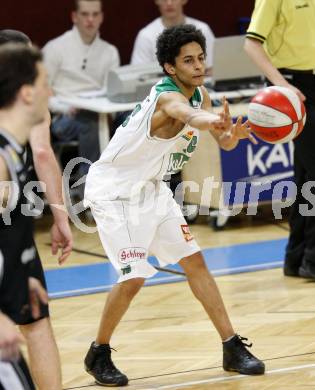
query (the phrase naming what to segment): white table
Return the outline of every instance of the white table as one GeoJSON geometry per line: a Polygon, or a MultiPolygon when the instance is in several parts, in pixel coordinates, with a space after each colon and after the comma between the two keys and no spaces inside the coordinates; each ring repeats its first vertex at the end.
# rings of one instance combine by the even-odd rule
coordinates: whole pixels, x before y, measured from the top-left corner
{"type": "MultiPolygon", "coordinates": [[[[62,103],[66,104],[74,108],[93,111],[99,113],[99,132],[100,148],[102,152],[107,145],[110,138],[110,132],[108,118],[108,114],[132,110],[138,102],[124,103],[114,103],[105,97],[88,98],[76,97],[57,97],[61,104],[62,103]]],[[[224,96],[229,99],[239,99],[253,96],[257,93],[258,89],[247,89],[249,90],[244,90],[224,92],[210,92],[211,99],[216,100],[220,99],[224,96]]],[[[236,106],[234,111],[237,111],[236,106]]]]}
{"type": "Polygon", "coordinates": [[[58,97],[59,102],[70,106],[74,108],[79,109],[89,110],[94,112],[99,113],[99,139],[101,152],[103,151],[109,142],[110,136],[110,131],[109,127],[108,114],[125,111],[133,110],[136,104],[135,102],[129,103],[114,103],[110,101],[105,97],[90,98],[74,97],[58,97]]]}

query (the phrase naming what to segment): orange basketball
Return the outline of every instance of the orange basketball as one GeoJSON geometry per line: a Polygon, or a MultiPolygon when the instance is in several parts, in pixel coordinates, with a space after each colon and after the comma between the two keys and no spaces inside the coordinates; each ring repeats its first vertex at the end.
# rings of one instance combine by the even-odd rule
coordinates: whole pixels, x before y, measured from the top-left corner
{"type": "Polygon", "coordinates": [[[263,89],[258,92],[251,101],[248,108],[248,120],[253,131],[256,136],[266,142],[274,144],[277,143],[286,143],[298,136],[303,129],[306,119],[305,105],[300,100],[296,93],[286,87],[272,86],[263,89]]]}

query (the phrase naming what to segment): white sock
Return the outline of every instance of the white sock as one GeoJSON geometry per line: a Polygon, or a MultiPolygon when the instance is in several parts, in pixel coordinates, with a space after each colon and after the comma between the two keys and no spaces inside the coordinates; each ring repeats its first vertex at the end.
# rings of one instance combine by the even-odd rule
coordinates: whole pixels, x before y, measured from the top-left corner
{"type": "Polygon", "coordinates": [[[224,343],[229,341],[233,338],[235,337],[235,333],[233,336],[231,336],[222,342],[224,343]]]}

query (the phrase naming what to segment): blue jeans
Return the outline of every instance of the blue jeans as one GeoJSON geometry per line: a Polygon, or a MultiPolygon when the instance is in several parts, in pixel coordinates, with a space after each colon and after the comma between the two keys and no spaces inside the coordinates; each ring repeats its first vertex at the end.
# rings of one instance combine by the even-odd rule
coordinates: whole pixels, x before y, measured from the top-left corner
{"type": "MultiPolygon", "coordinates": [[[[98,114],[90,111],[81,110],[74,115],[61,114],[54,117],[52,122],[51,129],[52,134],[57,140],[66,142],[75,140],[79,140],[79,156],[90,160],[92,163],[98,160],[100,156],[99,131],[98,126],[98,114]]],[[[81,168],[82,173],[87,173],[89,166],[88,164],[84,164],[81,168]]]]}

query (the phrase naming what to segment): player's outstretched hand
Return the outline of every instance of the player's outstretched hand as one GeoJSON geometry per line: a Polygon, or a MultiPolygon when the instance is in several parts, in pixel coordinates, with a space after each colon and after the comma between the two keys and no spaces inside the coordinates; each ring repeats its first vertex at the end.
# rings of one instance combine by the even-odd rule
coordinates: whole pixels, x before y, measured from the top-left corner
{"type": "Polygon", "coordinates": [[[231,136],[235,136],[239,139],[243,139],[248,138],[253,144],[257,144],[258,143],[254,136],[252,135],[250,126],[248,121],[244,121],[246,122],[242,123],[242,119],[243,120],[242,116],[238,116],[236,123],[233,126],[231,132],[231,136]]]}
{"type": "Polygon", "coordinates": [[[35,320],[39,318],[41,313],[40,308],[41,303],[44,304],[48,304],[48,296],[46,291],[43,287],[39,280],[33,277],[29,277],[28,280],[29,292],[31,308],[32,316],[35,320]]]}
{"type": "Polygon", "coordinates": [[[218,114],[220,118],[219,120],[213,122],[212,126],[214,130],[219,131],[223,132],[222,133],[230,131],[232,127],[233,123],[232,118],[230,114],[229,108],[229,104],[224,96],[222,103],[223,103],[223,111],[218,114]]]}
{"type": "Polygon", "coordinates": [[[19,344],[24,342],[24,338],[18,331],[15,325],[7,316],[0,312],[0,330],[1,328],[0,337],[0,361],[17,361],[20,355],[19,350],[19,344]]]}
{"type": "Polygon", "coordinates": [[[64,263],[70,254],[72,250],[73,242],[72,233],[69,224],[68,219],[65,220],[59,223],[54,223],[51,229],[52,255],[57,255],[59,249],[61,249],[61,253],[58,258],[58,261],[60,265],[64,263]]]}

